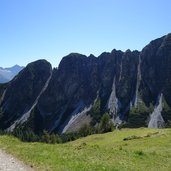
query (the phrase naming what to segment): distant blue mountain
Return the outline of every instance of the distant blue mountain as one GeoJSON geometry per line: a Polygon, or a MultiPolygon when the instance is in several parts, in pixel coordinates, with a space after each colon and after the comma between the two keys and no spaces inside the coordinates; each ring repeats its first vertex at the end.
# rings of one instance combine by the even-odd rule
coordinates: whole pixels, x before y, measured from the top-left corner
{"type": "Polygon", "coordinates": [[[15,65],[15,66],[7,68],[4,68],[0,67],[0,83],[4,83],[8,82],[14,78],[24,67],[17,65],[15,65]]]}

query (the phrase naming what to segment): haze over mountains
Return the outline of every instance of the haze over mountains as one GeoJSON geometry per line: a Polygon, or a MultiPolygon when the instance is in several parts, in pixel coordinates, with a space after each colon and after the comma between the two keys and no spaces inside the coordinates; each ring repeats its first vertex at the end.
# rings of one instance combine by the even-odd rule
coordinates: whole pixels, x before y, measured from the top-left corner
{"type": "Polygon", "coordinates": [[[14,78],[24,67],[17,65],[12,66],[14,67],[4,68],[0,67],[0,83],[4,83],[8,82],[14,78]]]}
{"type": "Polygon", "coordinates": [[[115,126],[123,124],[127,127],[146,127],[159,128],[171,126],[171,71],[171,34],[167,35],[152,41],[140,52],[127,50],[126,53],[115,49],[110,53],[103,52],[98,58],[92,55],[88,57],[77,53],[72,53],[62,59],[58,68],[52,69],[51,64],[45,60],[39,60],[29,64],[9,83],[0,86],[0,128],[8,131],[12,131],[17,128],[24,129],[30,129],[37,133],[47,130],[50,132],[55,132],[62,133],[76,131],[84,124],[91,124],[95,125],[100,119],[105,112],[109,113],[115,126]]]}

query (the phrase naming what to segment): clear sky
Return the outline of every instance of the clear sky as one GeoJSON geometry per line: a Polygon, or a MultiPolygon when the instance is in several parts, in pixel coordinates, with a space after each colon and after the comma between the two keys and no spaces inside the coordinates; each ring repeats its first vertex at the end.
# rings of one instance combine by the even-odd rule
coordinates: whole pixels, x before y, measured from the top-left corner
{"type": "Polygon", "coordinates": [[[104,51],[110,51],[115,48],[120,49],[124,51],[128,48],[132,50],[136,49],[141,50],[150,41],[171,32],[171,0],[0,0],[0,66],[5,67],[11,66],[15,64],[23,65],[25,66],[29,62],[44,58],[51,62],[53,66],[58,66],[59,63],[62,57],[72,52],[76,52],[88,55],[92,53],[97,56],[101,54],[104,51]]]}

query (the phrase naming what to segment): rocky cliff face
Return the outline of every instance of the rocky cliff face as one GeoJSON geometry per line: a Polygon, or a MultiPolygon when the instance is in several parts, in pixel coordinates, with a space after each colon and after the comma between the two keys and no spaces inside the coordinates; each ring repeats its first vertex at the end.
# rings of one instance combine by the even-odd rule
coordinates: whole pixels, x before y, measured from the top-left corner
{"type": "Polygon", "coordinates": [[[107,110],[116,126],[127,121],[127,126],[134,127],[142,126],[155,125],[158,127],[165,126],[171,119],[171,112],[170,108],[171,104],[171,34],[168,35],[153,41],[142,50],[142,52],[128,50],[125,52],[114,50],[110,53],[102,53],[98,58],[91,55],[89,57],[79,54],[73,53],[63,58],[58,68],[52,70],[50,64],[43,60],[37,61],[30,64],[11,82],[6,86],[0,86],[0,128],[11,131],[17,127],[29,127],[38,133],[45,129],[51,132],[59,132],[61,133],[78,130],[83,123],[90,123],[95,117],[91,114],[91,110],[96,103],[100,101],[100,111],[95,121],[98,122],[98,120],[107,110]]]}
{"type": "Polygon", "coordinates": [[[5,129],[9,127],[18,119],[28,111],[34,103],[39,94],[43,88],[45,84],[51,73],[51,65],[47,62],[43,60],[40,60],[33,63],[31,63],[23,70],[9,83],[3,93],[3,100],[1,96],[1,102],[0,106],[1,110],[0,122],[1,128],[5,129]]]}

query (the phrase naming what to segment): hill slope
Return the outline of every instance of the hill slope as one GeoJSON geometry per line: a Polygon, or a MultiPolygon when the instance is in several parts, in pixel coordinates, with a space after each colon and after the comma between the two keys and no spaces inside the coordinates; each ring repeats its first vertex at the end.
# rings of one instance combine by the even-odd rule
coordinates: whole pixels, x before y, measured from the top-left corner
{"type": "Polygon", "coordinates": [[[141,128],[139,129],[124,129],[120,131],[115,131],[111,133],[104,134],[98,135],[94,135],[71,142],[64,144],[60,144],[52,145],[40,143],[25,143],[21,142],[17,139],[9,136],[0,136],[0,147],[11,153],[15,155],[20,159],[33,166],[39,170],[63,171],[67,170],[71,171],[90,170],[90,171],[95,170],[100,171],[104,170],[123,171],[129,171],[136,170],[140,171],[145,169],[149,171],[154,171],[158,170],[163,171],[167,171],[171,170],[171,129],[149,129],[141,128]]]}

